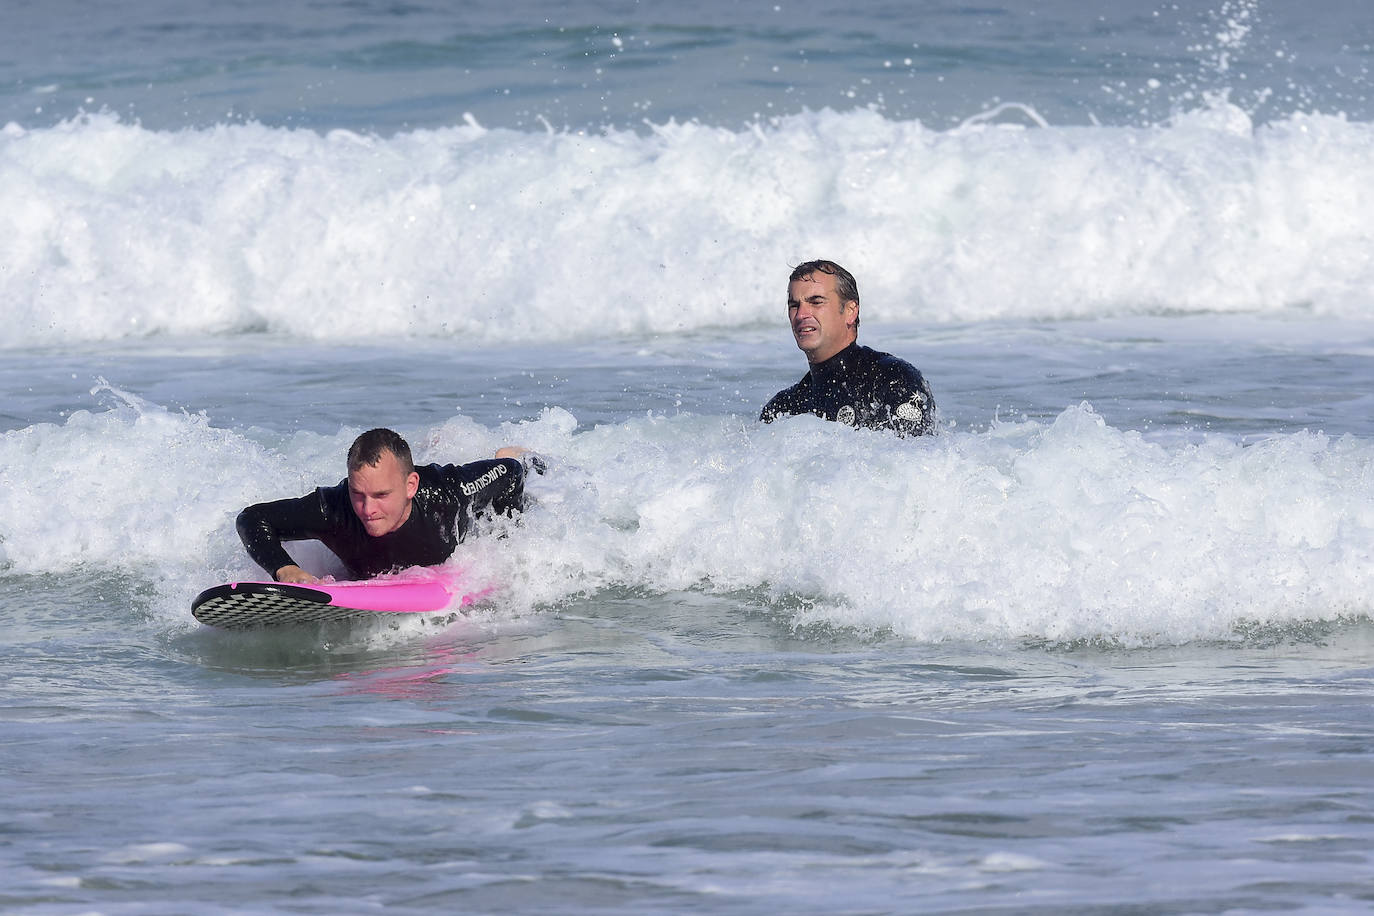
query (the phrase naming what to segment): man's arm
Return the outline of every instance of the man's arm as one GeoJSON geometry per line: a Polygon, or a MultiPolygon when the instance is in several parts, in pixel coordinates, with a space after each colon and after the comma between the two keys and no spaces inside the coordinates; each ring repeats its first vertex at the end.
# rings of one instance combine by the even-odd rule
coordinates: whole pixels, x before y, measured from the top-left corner
{"type": "Polygon", "coordinates": [[[889,414],[886,425],[903,436],[918,436],[935,432],[935,403],[928,386],[919,370],[902,360],[892,360],[889,370],[893,373],[890,379],[886,400],[889,414]]]}
{"type": "Polygon", "coordinates": [[[286,582],[317,582],[317,578],[299,567],[282,545],[283,540],[315,539],[329,530],[330,520],[324,509],[324,502],[320,491],[302,497],[255,504],[244,509],[237,517],[236,528],[249,556],[276,580],[286,582]]]}
{"type": "Polygon", "coordinates": [[[800,404],[806,377],[802,381],[775,394],[766,404],[760,413],[759,420],[765,423],[770,423],[776,418],[810,412],[812,408],[800,404]]]}
{"type": "Polygon", "coordinates": [[[523,465],[525,479],[531,471],[541,476],[545,474],[548,468],[547,464],[543,458],[531,449],[519,446],[504,446],[495,453],[496,459],[509,458],[517,460],[523,465]]]}
{"type": "MultiPolygon", "coordinates": [[[[523,508],[525,461],[534,454],[525,451],[520,458],[506,457],[477,461],[465,464],[442,466],[441,471],[446,481],[445,487],[454,492],[460,512],[468,520],[484,512],[508,515],[523,508]]],[[[466,529],[466,523],[460,521],[460,529],[466,529]]]]}
{"type": "Polygon", "coordinates": [[[771,423],[780,413],[778,404],[783,394],[779,393],[769,400],[760,412],[759,421],[766,423],[771,423]]]}

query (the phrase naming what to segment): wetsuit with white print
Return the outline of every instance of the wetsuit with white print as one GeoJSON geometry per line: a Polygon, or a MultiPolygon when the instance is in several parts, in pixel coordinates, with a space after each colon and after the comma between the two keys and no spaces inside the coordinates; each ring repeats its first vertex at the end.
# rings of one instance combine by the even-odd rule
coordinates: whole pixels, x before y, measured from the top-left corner
{"type": "Polygon", "coordinates": [[[377,537],[369,535],[353,508],[347,479],[332,487],[322,487],[305,496],[257,504],[244,509],[237,518],[237,530],[250,557],[272,575],[284,566],[297,565],[282,546],[282,541],[318,540],[337,556],[353,578],[370,578],[385,572],[411,567],[436,565],[447,559],[466,535],[474,519],[482,513],[509,514],[523,507],[525,467],[519,459],[503,458],[458,465],[433,464],[415,468],[420,480],[407,520],[396,530],[377,537]]]}
{"type": "Polygon", "coordinates": [[[798,383],[776,394],[763,409],[759,419],[765,422],[787,415],[812,414],[850,426],[895,431],[900,435],[921,435],[933,432],[935,427],[935,404],[929,388],[921,373],[909,363],[893,355],[862,346],[855,342],[829,359],[813,365],[798,383]]]}

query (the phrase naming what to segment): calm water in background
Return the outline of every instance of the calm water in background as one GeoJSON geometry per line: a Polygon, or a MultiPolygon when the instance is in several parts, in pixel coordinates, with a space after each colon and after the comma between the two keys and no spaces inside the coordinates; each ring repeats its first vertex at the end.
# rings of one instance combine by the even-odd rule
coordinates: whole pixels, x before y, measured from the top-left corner
{"type": "Polygon", "coordinates": [[[714,4],[690,10],[649,5],[235,4],[16,4],[0,44],[0,412],[1,909],[15,913],[280,912],[1362,912],[1370,906],[1374,507],[1371,117],[1367,95],[1371,23],[1356,4],[1182,4],[1107,13],[1089,6],[714,4]],[[348,441],[379,422],[400,428],[426,460],[467,461],[516,440],[550,457],[521,524],[466,544],[454,562],[502,589],[467,617],[234,635],[195,626],[187,606],[203,586],[253,574],[231,527],[241,505],[339,479],[348,441]],[[757,408],[804,369],[781,319],[787,265],[819,254],[853,266],[864,290],[864,341],[910,358],[932,379],[945,431],[912,442],[801,419],[759,427],[757,408]]]}
{"type": "Polygon", "coordinates": [[[484,125],[527,129],[625,127],[689,118],[731,127],[804,109],[877,107],[891,117],[947,128],[1007,100],[1030,104],[1054,123],[1156,123],[1209,91],[1227,91],[1261,118],[1315,109],[1366,120],[1374,109],[1368,82],[1373,29],[1356,0],[1322,0],[1314,4],[1236,0],[1096,8],[1074,0],[998,5],[937,2],[839,4],[828,0],[711,0],[690,6],[629,0],[551,6],[535,1],[288,3],[248,0],[228,8],[208,4],[142,0],[134,6],[88,0],[15,0],[7,11],[6,57],[0,64],[0,119],[43,125],[81,110],[110,109],[157,129],[251,119],[276,126],[341,127],[382,132],[451,125],[469,111],[484,125]]]}

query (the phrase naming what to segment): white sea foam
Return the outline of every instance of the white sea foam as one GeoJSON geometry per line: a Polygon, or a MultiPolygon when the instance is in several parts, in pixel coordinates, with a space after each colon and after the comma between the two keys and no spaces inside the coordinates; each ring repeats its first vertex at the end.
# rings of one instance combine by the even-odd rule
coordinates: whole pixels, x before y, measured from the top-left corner
{"type": "MultiPolygon", "coordinates": [[[[1374,472],[1374,450],[1364,441],[1307,433],[1278,436],[1247,447],[1218,436],[1194,444],[1167,445],[1107,426],[1087,404],[1065,410],[1053,423],[998,424],[991,431],[912,440],[848,430],[807,417],[765,427],[732,420],[644,419],[574,437],[562,446],[588,472],[565,475],[558,506],[543,502],[520,537],[527,548],[514,556],[489,543],[477,547],[532,596],[551,601],[567,582],[586,588],[615,583],[655,589],[761,590],[791,610],[796,622],[887,629],[919,639],[1043,637],[1058,640],[1104,638],[1130,643],[1228,637],[1245,625],[1360,614],[1374,573],[1374,507],[1367,497],[1374,472]]],[[[522,438],[539,441],[538,425],[522,438]]]]}
{"type": "Polygon", "coordinates": [[[806,113],[736,131],[693,124],[659,124],[649,134],[488,131],[474,124],[381,137],[240,125],[158,132],[100,114],[33,131],[10,124],[0,135],[0,298],[7,306],[0,346],[46,345],[157,334],[275,332],[319,340],[442,335],[465,343],[568,340],[614,333],[669,333],[774,320],[787,266],[814,256],[834,257],[857,272],[871,317],[929,321],[1173,311],[1310,309],[1321,313],[1368,316],[1374,267],[1367,248],[1374,222],[1374,131],[1336,116],[1298,114],[1256,128],[1240,108],[1217,101],[1159,127],[1031,128],[975,123],[945,132],[863,111],[806,113]]]}
{"type": "Polygon", "coordinates": [[[102,855],[102,861],[122,865],[139,864],[187,855],[190,851],[188,847],[180,843],[172,842],[152,842],[129,845],[102,855]]]}
{"type": "MultiPolygon", "coordinates": [[[[568,412],[552,408],[535,420],[489,430],[458,416],[431,430],[406,430],[423,461],[470,461],[505,441],[521,441],[548,454],[553,469],[529,484],[535,504],[507,538],[473,538],[454,560],[503,586],[486,612],[502,618],[555,607],[573,596],[621,586],[651,593],[688,589],[744,594],[763,612],[782,614],[793,622],[891,632],[917,639],[1106,639],[1132,644],[1227,638],[1251,626],[1363,615],[1374,579],[1374,447],[1364,440],[1309,433],[1279,435],[1248,445],[1206,434],[1188,443],[1163,442],[1109,426],[1086,404],[1047,422],[997,423],[991,429],[908,441],[801,417],[764,426],[736,417],[644,417],[580,432],[568,412]]],[[[0,436],[0,532],[11,573],[60,574],[76,565],[142,574],[167,584],[167,617],[185,623],[185,602],[205,581],[256,574],[233,533],[233,515],[249,501],[296,493],[339,478],[338,459],[356,430],[286,437],[218,430],[205,420],[130,400],[114,408],[0,436]],[[234,467],[234,474],[205,474],[215,466],[234,467]]]]}

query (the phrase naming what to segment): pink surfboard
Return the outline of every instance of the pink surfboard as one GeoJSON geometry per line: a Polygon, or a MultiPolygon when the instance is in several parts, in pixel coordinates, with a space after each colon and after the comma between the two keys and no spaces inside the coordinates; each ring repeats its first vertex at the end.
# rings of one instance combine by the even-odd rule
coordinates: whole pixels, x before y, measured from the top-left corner
{"type": "Polygon", "coordinates": [[[451,572],[411,577],[403,576],[361,581],[344,581],[306,585],[256,581],[227,583],[204,590],[192,603],[192,615],[201,622],[219,628],[240,629],[368,618],[391,614],[411,614],[457,609],[483,597],[490,589],[473,587],[451,572]]]}

